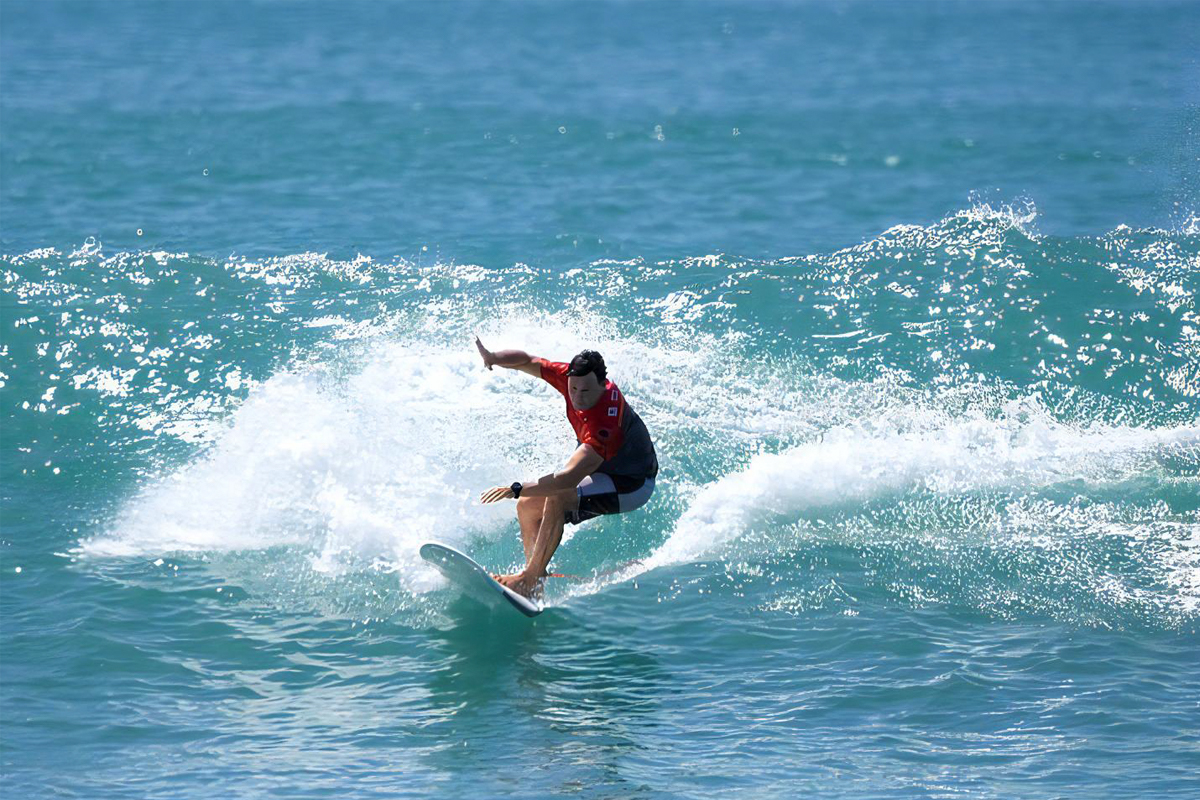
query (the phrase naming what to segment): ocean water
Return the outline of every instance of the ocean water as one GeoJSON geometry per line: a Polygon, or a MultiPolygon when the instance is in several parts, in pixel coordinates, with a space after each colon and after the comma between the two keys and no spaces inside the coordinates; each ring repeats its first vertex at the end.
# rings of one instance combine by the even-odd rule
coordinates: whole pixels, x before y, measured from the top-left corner
{"type": "Polygon", "coordinates": [[[70,3],[4,0],[0,13],[0,788],[9,797],[584,797],[1193,798],[1200,795],[1200,69],[1200,6],[1187,2],[70,3]],[[569,529],[541,617],[489,616],[444,585],[416,554],[430,537],[464,548],[494,570],[521,563],[512,504],[477,505],[480,491],[558,467],[574,445],[557,395],[522,374],[481,369],[474,337],[561,360],[597,348],[655,438],[663,472],[646,509],[569,529]]]}

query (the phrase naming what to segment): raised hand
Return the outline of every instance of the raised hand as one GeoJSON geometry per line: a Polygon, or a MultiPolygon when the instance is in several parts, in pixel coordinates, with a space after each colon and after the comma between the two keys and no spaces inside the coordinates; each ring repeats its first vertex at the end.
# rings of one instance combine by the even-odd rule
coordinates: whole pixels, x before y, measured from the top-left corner
{"type": "Polygon", "coordinates": [[[478,336],[476,336],[475,343],[483,360],[485,366],[488,370],[492,370],[493,366],[497,361],[494,354],[485,348],[478,336]]]}

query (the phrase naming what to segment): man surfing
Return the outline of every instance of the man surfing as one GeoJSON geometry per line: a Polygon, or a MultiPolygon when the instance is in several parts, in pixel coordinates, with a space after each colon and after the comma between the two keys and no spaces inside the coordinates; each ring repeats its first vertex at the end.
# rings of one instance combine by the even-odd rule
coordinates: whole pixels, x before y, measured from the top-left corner
{"type": "Polygon", "coordinates": [[[488,351],[477,336],[476,345],[489,371],[495,366],[519,370],[550,383],[566,400],[566,414],[577,438],[577,447],[562,469],[538,479],[490,489],[481,495],[482,504],[509,498],[517,499],[517,513],[527,565],[522,572],[494,576],[500,583],[525,596],[532,596],[547,574],[546,568],[561,540],[565,522],[575,524],[600,515],[628,512],[642,506],[651,496],[658,471],[656,452],[644,423],[626,402],[619,388],[607,378],[605,362],[599,353],[584,349],[568,363],[552,362],[518,350],[488,351]]]}

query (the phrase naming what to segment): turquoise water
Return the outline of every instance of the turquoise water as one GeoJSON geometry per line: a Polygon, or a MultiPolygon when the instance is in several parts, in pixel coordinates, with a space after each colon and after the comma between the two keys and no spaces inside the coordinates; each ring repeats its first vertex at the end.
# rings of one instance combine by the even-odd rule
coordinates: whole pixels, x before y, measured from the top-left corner
{"type": "Polygon", "coordinates": [[[1185,3],[29,3],[0,5],[0,471],[0,767],[5,794],[45,797],[487,796],[676,797],[1195,797],[1200,791],[1200,377],[1197,6],[1185,3]],[[486,615],[443,585],[415,552],[430,537],[462,547],[496,570],[518,565],[521,551],[511,505],[477,506],[481,490],[558,467],[574,444],[556,394],[522,375],[481,369],[474,336],[561,360],[594,346],[655,437],[663,473],[646,509],[569,530],[543,616],[486,615]]]}

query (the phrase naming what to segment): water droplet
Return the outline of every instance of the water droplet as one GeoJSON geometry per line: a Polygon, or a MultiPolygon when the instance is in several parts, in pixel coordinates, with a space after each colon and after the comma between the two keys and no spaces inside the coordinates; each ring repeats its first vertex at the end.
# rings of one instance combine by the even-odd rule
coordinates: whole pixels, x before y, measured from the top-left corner
{"type": "Polygon", "coordinates": [[[206,167],[203,171],[203,175],[206,176],[210,175],[209,174],[209,171],[206,167]]]}
{"type": "Polygon", "coordinates": [[[138,228],[136,232],[136,235],[140,237],[141,236],[143,235],[143,229],[139,228],[138,228]]]}
{"type": "Polygon", "coordinates": [[[565,126],[560,126],[557,131],[561,134],[565,134],[567,130],[565,126]]]}

